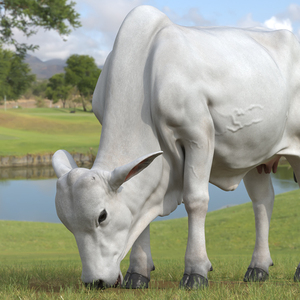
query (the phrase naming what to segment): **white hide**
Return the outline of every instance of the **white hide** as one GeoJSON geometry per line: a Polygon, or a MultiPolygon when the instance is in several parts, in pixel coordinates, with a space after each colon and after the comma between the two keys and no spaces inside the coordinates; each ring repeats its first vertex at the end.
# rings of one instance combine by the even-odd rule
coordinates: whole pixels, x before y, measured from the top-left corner
{"type": "Polygon", "coordinates": [[[299,113],[300,97],[300,46],[293,34],[287,30],[267,31],[259,29],[241,29],[225,27],[211,27],[191,28],[175,25],[161,12],[150,6],[141,6],[133,10],[125,19],[119,31],[113,48],[102,71],[93,96],[93,110],[102,125],[102,130],[99,150],[92,170],[77,168],[66,152],[57,152],[53,158],[53,165],[58,177],[56,203],[58,215],[67,228],[75,235],[83,266],[83,282],[102,280],[108,284],[114,284],[118,278],[120,262],[133,245],[129,272],[136,272],[149,278],[153,265],[150,249],[148,224],[159,215],[168,215],[184,200],[189,219],[189,232],[185,263],[185,274],[199,274],[205,277],[212,266],[206,254],[204,225],[209,197],[208,181],[225,190],[234,190],[245,176],[245,183],[254,206],[257,236],[251,267],[259,267],[267,272],[272,263],[268,246],[268,233],[274,198],[273,190],[269,174],[258,174],[256,167],[280,155],[286,155],[300,179],[300,117],[299,113]],[[108,218],[98,225],[98,217],[105,208],[108,218]],[[163,156],[154,160],[150,166],[144,169],[159,153],[163,150],[163,156]],[[147,153],[153,153],[146,164],[142,163],[147,153]],[[140,168],[144,171],[130,179],[140,168]]]}

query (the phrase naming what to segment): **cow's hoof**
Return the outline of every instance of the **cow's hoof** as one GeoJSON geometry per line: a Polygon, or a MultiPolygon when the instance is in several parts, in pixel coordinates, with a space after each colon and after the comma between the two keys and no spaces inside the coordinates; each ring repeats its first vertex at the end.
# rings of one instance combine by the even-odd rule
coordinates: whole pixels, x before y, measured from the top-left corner
{"type": "Polygon", "coordinates": [[[268,280],[269,276],[268,273],[263,270],[259,268],[248,268],[246,273],[244,277],[244,282],[263,282],[267,280],[268,280]]]}
{"type": "Polygon", "coordinates": [[[295,273],[294,277],[294,281],[296,282],[300,282],[300,266],[298,266],[295,273]]]}
{"type": "Polygon", "coordinates": [[[127,272],[123,282],[123,284],[122,286],[127,289],[137,289],[148,288],[148,284],[150,280],[146,277],[140,274],[136,273],[131,273],[127,272]]]}
{"type": "Polygon", "coordinates": [[[179,286],[180,288],[189,289],[198,289],[203,288],[208,286],[208,279],[201,275],[197,274],[193,274],[187,275],[189,274],[184,274],[179,286]]]}

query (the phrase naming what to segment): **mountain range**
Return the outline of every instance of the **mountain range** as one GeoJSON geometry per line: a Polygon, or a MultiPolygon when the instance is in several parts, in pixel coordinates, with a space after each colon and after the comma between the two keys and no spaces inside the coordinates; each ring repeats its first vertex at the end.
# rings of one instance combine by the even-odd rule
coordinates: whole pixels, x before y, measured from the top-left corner
{"type": "Polygon", "coordinates": [[[66,60],[58,59],[53,59],[45,61],[43,61],[38,58],[34,56],[26,54],[25,63],[29,64],[30,67],[32,71],[32,73],[36,75],[37,79],[47,79],[51,77],[55,74],[64,72],[64,68],[66,65],[66,60]]]}

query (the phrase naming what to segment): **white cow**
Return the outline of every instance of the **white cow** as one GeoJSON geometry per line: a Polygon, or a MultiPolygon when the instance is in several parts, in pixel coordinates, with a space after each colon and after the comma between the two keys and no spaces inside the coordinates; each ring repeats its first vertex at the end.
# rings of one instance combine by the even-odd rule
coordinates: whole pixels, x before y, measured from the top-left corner
{"type": "MultiPolygon", "coordinates": [[[[70,154],[63,150],[57,151],[53,158],[53,166],[58,177],[56,203],[58,216],[75,237],[82,262],[82,281],[101,288],[123,282],[126,287],[147,287],[151,272],[154,268],[150,248],[149,225],[155,217],[169,215],[183,201],[188,214],[188,239],[185,257],[185,268],[180,287],[195,288],[207,285],[207,272],[213,269],[206,252],[204,226],[209,198],[208,187],[209,182],[227,191],[233,191],[243,178],[253,204],[256,228],[256,241],[252,259],[244,280],[266,280],[269,267],[273,264],[268,247],[268,234],[274,199],[274,193],[269,172],[258,172],[255,168],[282,155],[286,157],[294,169],[296,176],[300,179],[300,45],[291,32],[285,30],[273,31],[219,27],[204,28],[184,27],[173,24],[163,13],[150,6],[140,6],[133,10],[125,19],[116,38],[113,49],[107,59],[94,93],[92,109],[102,125],[102,132],[98,154],[91,170],[77,167],[70,154]],[[120,263],[132,246],[130,265],[124,281],[120,272],[120,263]]],[[[299,280],[300,264],[294,277],[299,280]]]]}

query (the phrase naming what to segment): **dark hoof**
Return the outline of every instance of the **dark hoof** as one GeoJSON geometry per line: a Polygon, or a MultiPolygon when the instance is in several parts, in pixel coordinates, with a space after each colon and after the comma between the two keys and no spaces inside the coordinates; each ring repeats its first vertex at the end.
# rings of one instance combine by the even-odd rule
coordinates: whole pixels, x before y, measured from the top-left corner
{"type": "Polygon", "coordinates": [[[244,277],[244,282],[263,282],[267,280],[268,280],[269,276],[268,273],[263,270],[259,268],[248,268],[246,273],[244,277]]]}
{"type": "Polygon", "coordinates": [[[295,182],[298,183],[295,173],[293,173],[294,179],[295,182]]]}
{"type": "Polygon", "coordinates": [[[198,289],[203,288],[208,286],[208,279],[201,275],[197,274],[193,274],[187,275],[189,274],[184,274],[179,286],[180,288],[191,289],[198,289]]]}
{"type": "Polygon", "coordinates": [[[294,281],[296,282],[300,282],[300,266],[298,266],[295,273],[294,277],[294,281]]]}
{"type": "Polygon", "coordinates": [[[135,289],[148,288],[148,284],[150,280],[142,275],[137,273],[131,273],[127,272],[122,286],[127,289],[135,289]]]}

